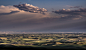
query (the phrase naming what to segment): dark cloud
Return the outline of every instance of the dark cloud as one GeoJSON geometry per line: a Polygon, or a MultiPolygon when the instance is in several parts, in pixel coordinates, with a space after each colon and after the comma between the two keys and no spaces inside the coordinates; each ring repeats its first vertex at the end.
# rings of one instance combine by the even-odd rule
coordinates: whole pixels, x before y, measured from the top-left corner
{"type": "Polygon", "coordinates": [[[15,7],[20,8],[18,9],[22,10],[34,13],[39,13],[46,14],[43,12],[47,12],[48,11],[44,8],[39,8],[36,6],[35,6],[28,4],[20,4],[18,5],[12,5],[15,7]]]}
{"type": "Polygon", "coordinates": [[[62,14],[75,15],[79,15],[86,14],[86,8],[81,8],[77,10],[69,10],[71,9],[65,10],[65,9],[53,11],[53,12],[58,14],[62,14]]]}
{"type": "Polygon", "coordinates": [[[9,13],[0,13],[0,15],[8,15],[19,12],[20,11],[12,11],[9,13]]]}
{"type": "Polygon", "coordinates": [[[79,8],[83,6],[81,6],[70,6],[70,8],[79,8]]]}

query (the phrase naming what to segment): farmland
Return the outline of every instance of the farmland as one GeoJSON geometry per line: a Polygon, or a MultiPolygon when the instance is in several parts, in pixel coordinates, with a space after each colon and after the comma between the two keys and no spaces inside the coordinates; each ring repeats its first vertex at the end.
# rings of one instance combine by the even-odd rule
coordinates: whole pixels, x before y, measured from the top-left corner
{"type": "Polygon", "coordinates": [[[39,49],[37,48],[43,49],[41,48],[48,49],[86,49],[86,33],[38,33],[36,34],[0,34],[0,46],[1,48],[5,47],[9,48],[7,47],[13,47],[11,46],[15,47],[19,47],[22,48],[20,47],[28,48],[30,48],[28,47],[39,49]]]}

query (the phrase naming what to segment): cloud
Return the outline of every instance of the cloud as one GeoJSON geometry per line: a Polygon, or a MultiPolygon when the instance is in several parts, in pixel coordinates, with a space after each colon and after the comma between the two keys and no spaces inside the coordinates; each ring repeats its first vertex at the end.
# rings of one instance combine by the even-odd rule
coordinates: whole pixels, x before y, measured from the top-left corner
{"type": "Polygon", "coordinates": [[[20,8],[18,9],[22,10],[33,13],[39,13],[46,14],[43,12],[47,12],[48,11],[44,8],[39,8],[36,6],[35,6],[28,4],[20,4],[18,5],[12,5],[15,7],[20,8]]]}
{"type": "Polygon", "coordinates": [[[40,31],[41,30],[42,31],[47,30],[45,31],[50,30],[52,30],[50,31],[57,29],[65,29],[69,27],[70,28],[74,26],[76,27],[78,25],[79,25],[78,23],[77,25],[77,22],[80,22],[80,24],[80,26],[83,26],[85,24],[81,23],[84,21],[81,22],[79,20],[83,20],[86,21],[86,17],[83,16],[86,16],[85,14],[83,15],[74,15],[60,14],[61,15],[50,12],[45,12],[46,14],[45,15],[38,13],[33,13],[25,11],[19,10],[18,8],[11,6],[0,6],[0,15],[1,13],[0,20],[0,32],[1,30],[12,31],[34,31],[32,32],[36,31],[40,31]],[[74,24],[73,22],[77,21],[75,26],[75,22],[74,24]],[[79,19],[75,19],[73,18],[81,18],[79,19]],[[73,19],[75,20],[69,20],[72,19],[73,19]],[[72,23],[73,23],[73,24],[69,24],[72,23]],[[69,25],[71,26],[68,26],[69,25]]]}
{"type": "Polygon", "coordinates": [[[12,6],[7,6],[1,5],[0,8],[0,13],[10,13],[12,11],[21,11],[19,9],[12,6]]]}
{"type": "Polygon", "coordinates": [[[74,15],[81,15],[86,14],[86,8],[81,8],[77,10],[73,10],[67,9],[68,10],[65,9],[53,11],[53,12],[57,14],[61,14],[74,15]]]}
{"type": "Polygon", "coordinates": [[[0,13],[0,17],[2,15],[8,15],[19,12],[20,11],[12,11],[9,13],[0,13]]]}
{"type": "Polygon", "coordinates": [[[81,8],[83,6],[76,6],[66,5],[67,7],[72,8],[81,8]]]}
{"type": "Polygon", "coordinates": [[[40,19],[45,18],[46,18],[50,16],[50,13],[49,15],[50,12],[44,12],[47,14],[45,15],[38,13],[32,13],[20,10],[19,9],[12,6],[0,6],[0,29],[3,29],[1,30],[6,29],[12,29],[13,27],[13,29],[17,28],[21,29],[22,28],[26,28],[33,29],[36,27],[32,28],[32,26],[37,25],[44,23],[44,21],[40,19]]]}
{"type": "Polygon", "coordinates": [[[83,6],[81,6],[70,6],[70,8],[79,8],[83,6]]]}

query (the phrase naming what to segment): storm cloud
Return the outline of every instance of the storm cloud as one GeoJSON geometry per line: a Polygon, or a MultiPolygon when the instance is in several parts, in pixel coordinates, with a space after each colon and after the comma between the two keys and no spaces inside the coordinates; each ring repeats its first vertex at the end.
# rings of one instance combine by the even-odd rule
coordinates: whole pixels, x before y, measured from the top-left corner
{"type": "Polygon", "coordinates": [[[39,8],[36,6],[35,6],[28,4],[20,4],[18,5],[12,5],[15,7],[19,8],[21,10],[27,11],[33,13],[39,13],[46,14],[43,12],[47,12],[48,11],[44,8],[39,8]]]}
{"type": "Polygon", "coordinates": [[[54,13],[61,14],[74,15],[81,15],[86,14],[86,8],[81,8],[77,10],[73,10],[67,9],[68,10],[65,9],[53,11],[54,13]]]}

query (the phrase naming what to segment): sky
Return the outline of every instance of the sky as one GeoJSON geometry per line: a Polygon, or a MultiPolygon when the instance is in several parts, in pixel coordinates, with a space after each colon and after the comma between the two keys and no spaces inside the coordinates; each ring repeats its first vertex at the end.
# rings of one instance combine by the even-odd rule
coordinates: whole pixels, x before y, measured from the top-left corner
{"type": "Polygon", "coordinates": [[[0,31],[9,31],[24,32],[86,32],[86,0],[0,0],[0,31]]]}

